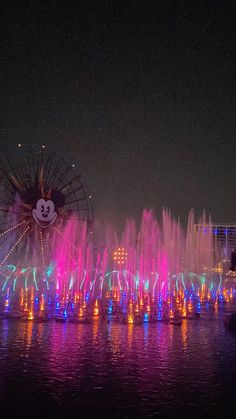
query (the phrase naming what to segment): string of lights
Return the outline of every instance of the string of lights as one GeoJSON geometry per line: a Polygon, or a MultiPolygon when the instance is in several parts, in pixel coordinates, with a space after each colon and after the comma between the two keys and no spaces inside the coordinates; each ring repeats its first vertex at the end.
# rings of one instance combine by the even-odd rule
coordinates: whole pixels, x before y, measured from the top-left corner
{"type": "Polygon", "coordinates": [[[27,232],[28,232],[30,228],[28,225],[24,231],[19,238],[15,243],[13,246],[6,255],[0,264],[0,267],[3,266],[3,265],[9,257],[14,251],[15,249],[19,244],[24,237],[27,232]]]}
{"type": "Polygon", "coordinates": [[[45,268],[45,252],[44,248],[43,235],[41,230],[40,232],[40,240],[41,250],[42,260],[43,268],[45,268]]]}
{"type": "Polygon", "coordinates": [[[1,237],[12,231],[25,224],[27,222],[24,220],[14,226],[9,228],[0,234],[0,238],[1,237]]]}

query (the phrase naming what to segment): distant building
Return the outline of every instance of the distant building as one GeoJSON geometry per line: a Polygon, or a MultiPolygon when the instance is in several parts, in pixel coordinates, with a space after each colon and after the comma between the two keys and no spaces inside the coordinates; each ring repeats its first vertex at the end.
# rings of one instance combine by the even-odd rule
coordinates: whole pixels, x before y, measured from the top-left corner
{"type": "Polygon", "coordinates": [[[232,252],[236,250],[236,224],[231,224],[215,223],[211,225],[213,226],[198,224],[194,224],[194,229],[197,233],[200,229],[206,231],[210,228],[212,229],[212,242],[213,264],[215,267],[224,264],[228,267],[229,265],[232,252]]]}

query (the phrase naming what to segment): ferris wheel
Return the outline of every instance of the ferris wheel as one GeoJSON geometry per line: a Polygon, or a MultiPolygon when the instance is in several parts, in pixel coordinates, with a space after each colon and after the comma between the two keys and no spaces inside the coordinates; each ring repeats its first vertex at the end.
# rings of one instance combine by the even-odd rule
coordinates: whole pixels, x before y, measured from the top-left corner
{"type": "Polygon", "coordinates": [[[49,262],[57,234],[59,239],[63,240],[63,230],[70,219],[74,217],[86,225],[86,232],[88,240],[92,232],[93,216],[91,197],[82,181],[81,176],[75,163],[68,163],[65,157],[44,146],[29,145],[25,146],[18,144],[11,154],[7,153],[1,156],[0,161],[0,271],[6,265],[13,264],[46,266],[49,262]]]}

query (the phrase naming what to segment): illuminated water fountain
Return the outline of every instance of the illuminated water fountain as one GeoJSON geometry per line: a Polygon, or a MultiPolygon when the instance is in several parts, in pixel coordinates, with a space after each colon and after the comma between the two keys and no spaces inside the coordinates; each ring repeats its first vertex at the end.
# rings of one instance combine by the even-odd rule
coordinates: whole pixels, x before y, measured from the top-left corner
{"type": "Polygon", "coordinates": [[[75,164],[67,165],[64,160],[43,148],[28,147],[25,152],[20,146],[17,159],[22,159],[20,164],[7,163],[6,167],[2,165],[1,203],[0,214],[1,226],[0,241],[1,253],[0,264],[1,304],[0,312],[7,316],[21,312],[29,320],[52,318],[56,316],[60,320],[83,321],[90,318],[107,318],[107,316],[130,323],[145,322],[190,317],[198,313],[210,302],[224,303],[234,300],[234,289],[223,289],[223,278],[212,270],[212,222],[204,213],[199,223],[208,227],[194,231],[194,212],[190,212],[186,234],[182,229],[179,221],[174,220],[169,211],[163,210],[161,222],[156,219],[152,211],[144,209],[140,226],[131,219],[126,222],[125,228],[120,237],[112,226],[106,225],[99,235],[99,228],[92,228],[92,214],[90,197],[82,183],[80,175],[75,171],[75,164]]]}

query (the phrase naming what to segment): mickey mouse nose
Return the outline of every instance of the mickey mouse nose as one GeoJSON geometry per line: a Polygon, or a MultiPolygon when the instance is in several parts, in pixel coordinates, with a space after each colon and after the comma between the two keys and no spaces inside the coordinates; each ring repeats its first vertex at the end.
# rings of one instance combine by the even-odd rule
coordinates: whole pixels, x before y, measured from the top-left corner
{"type": "Polygon", "coordinates": [[[43,214],[42,212],[42,216],[45,218],[49,217],[48,216],[48,214],[44,212],[43,214]]]}

